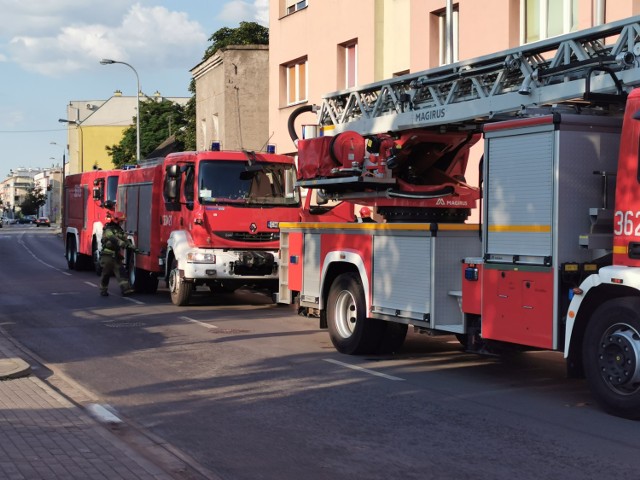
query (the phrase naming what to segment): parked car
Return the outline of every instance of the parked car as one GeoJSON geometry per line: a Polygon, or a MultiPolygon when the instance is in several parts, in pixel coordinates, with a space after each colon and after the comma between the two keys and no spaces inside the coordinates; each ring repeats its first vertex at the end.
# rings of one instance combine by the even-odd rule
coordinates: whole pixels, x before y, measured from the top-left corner
{"type": "Polygon", "coordinates": [[[46,217],[39,217],[35,222],[37,227],[44,226],[49,227],[51,226],[50,219],[46,217]]]}
{"type": "Polygon", "coordinates": [[[18,219],[18,224],[31,224],[35,223],[37,218],[35,216],[31,215],[27,215],[18,219]]]}

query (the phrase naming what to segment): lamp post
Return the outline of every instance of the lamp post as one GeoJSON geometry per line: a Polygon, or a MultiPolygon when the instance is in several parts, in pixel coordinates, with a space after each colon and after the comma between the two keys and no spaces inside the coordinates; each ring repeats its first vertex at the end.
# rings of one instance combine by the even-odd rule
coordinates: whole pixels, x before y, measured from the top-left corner
{"type": "Polygon", "coordinates": [[[139,165],[140,161],[140,95],[139,97],[140,89],[140,83],[138,74],[135,68],[131,65],[125,62],[108,59],[102,59],[100,62],[101,65],[122,64],[127,66],[132,69],[136,77],[137,84],[136,95],[136,106],[137,110],[136,115],[136,161],[139,165]]]}
{"type": "Polygon", "coordinates": [[[58,119],[58,122],[63,123],[70,125],[75,125],[79,129],[80,133],[80,145],[79,149],[80,159],[80,172],[84,172],[84,147],[83,132],[81,122],[74,120],[62,119],[58,119]]]}
{"type": "MultiPolygon", "coordinates": [[[[61,190],[60,209],[60,225],[64,230],[64,226],[63,224],[64,220],[64,216],[65,190],[65,161],[66,159],[65,150],[63,147],[62,154],[61,190]]],[[[60,146],[57,142],[51,140],[50,144],[60,146]]]]}

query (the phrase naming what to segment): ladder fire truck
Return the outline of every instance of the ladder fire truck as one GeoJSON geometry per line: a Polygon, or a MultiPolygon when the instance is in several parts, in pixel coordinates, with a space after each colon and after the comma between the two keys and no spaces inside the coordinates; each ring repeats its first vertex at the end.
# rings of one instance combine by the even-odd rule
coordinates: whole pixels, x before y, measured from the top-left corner
{"type": "Polygon", "coordinates": [[[292,113],[288,127],[299,152],[298,185],[315,189],[319,198],[375,207],[383,223],[304,222],[281,224],[280,302],[298,303],[301,310],[318,314],[337,351],[348,354],[394,352],[402,346],[409,325],[426,334],[455,334],[467,350],[480,353],[544,348],[564,352],[570,376],[585,376],[595,398],[605,410],[623,417],[640,419],[640,90],[630,88],[640,84],[640,16],[493,54],[326,95],[317,110],[320,137],[297,139],[294,120],[312,107],[301,107],[292,113]],[[475,184],[468,183],[471,147],[482,139],[484,146],[475,184]],[[468,223],[471,210],[479,206],[479,224],[468,223]]]}

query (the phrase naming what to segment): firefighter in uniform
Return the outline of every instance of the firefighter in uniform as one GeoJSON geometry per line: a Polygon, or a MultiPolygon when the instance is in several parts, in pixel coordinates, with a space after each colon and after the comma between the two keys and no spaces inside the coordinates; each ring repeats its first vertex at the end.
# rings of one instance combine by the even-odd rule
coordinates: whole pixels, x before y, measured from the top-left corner
{"type": "Polygon", "coordinates": [[[127,279],[122,277],[121,270],[123,257],[120,253],[121,249],[130,249],[137,251],[127,237],[120,224],[125,220],[124,214],[120,212],[116,212],[112,214],[107,214],[107,222],[104,226],[101,240],[102,246],[100,261],[102,272],[100,284],[100,296],[108,296],[108,286],[111,275],[113,274],[117,280],[123,295],[128,295],[134,292],[127,279]]]}

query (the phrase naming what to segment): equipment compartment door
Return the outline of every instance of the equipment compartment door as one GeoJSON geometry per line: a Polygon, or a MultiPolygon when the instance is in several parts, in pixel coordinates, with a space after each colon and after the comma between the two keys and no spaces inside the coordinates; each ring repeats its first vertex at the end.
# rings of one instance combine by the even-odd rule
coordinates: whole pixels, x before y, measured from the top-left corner
{"type": "Polygon", "coordinates": [[[486,257],[488,261],[520,261],[524,263],[544,264],[552,255],[553,184],[554,131],[527,133],[522,129],[513,134],[489,138],[486,180],[486,257]]]}
{"type": "Polygon", "coordinates": [[[432,303],[432,292],[433,270],[432,266],[433,250],[433,239],[428,237],[377,236],[374,239],[373,272],[373,292],[372,307],[374,312],[401,317],[423,320],[431,313],[432,303]]]}
{"type": "Polygon", "coordinates": [[[553,349],[553,268],[533,267],[520,270],[516,267],[497,268],[485,265],[483,274],[482,333],[483,338],[548,349],[553,349]]]}

